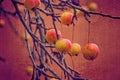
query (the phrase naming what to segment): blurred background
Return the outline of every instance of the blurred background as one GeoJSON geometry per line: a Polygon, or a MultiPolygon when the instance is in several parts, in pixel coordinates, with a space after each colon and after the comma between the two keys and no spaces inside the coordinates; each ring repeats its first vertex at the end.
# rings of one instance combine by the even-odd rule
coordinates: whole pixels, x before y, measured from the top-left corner
{"type": "MultiPolygon", "coordinates": [[[[81,72],[81,76],[87,78],[91,80],[120,80],[120,54],[120,20],[103,17],[95,15],[91,15],[90,19],[91,21],[90,28],[91,26],[90,41],[91,42],[95,43],[99,46],[100,50],[100,53],[98,57],[93,61],[89,61],[83,58],[82,54],[76,57],[73,57],[74,64],[75,68],[76,69],[81,72]]],[[[0,27],[0,57],[3,58],[1,62],[0,60],[0,80],[30,80],[31,76],[28,76],[26,73],[26,67],[31,65],[31,62],[28,55],[26,46],[24,41],[22,37],[23,37],[23,26],[17,17],[9,16],[8,16],[4,14],[0,14],[0,19],[4,19],[5,23],[4,21],[5,24],[0,27]],[[9,17],[10,19],[10,20],[8,19],[9,17]]],[[[87,5],[91,2],[95,2],[98,4],[99,8],[98,12],[99,11],[108,14],[114,15],[116,16],[120,16],[120,0],[80,0],[82,6],[83,5],[87,5]]],[[[82,46],[84,46],[85,45],[87,41],[88,29],[88,24],[86,20],[85,20],[83,16],[80,16],[77,21],[75,26],[74,37],[73,42],[77,42],[82,46]]],[[[71,40],[72,32],[72,27],[70,26],[62,26],[62,31],[63,37],[67,38],[71,40]]],[[[7,10],[15,11],[14,10],[12,3],[11,4],[10,0],[7,0],[2,3],[3,5],[4,3],[4,8],[7,10]]],[[[49,20],[51,20],[45,18],[47,20],[47,25],[51,24],[49,20]]],[[[60,29],[61,31],[61,27],[57,27],[60,29]]],[[[60,26],[60,24],[57,25],[60,26]]],[[[69,58],[68,61],[70,61],[69,58]]]]}

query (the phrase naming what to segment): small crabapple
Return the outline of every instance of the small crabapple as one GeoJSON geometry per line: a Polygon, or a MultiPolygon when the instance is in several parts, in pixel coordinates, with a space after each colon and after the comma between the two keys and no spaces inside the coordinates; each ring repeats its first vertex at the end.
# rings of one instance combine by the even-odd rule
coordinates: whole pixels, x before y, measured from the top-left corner
{"type": "Polygon", "coordinates": [[[71,47],[70,52],[69,52],[71,56],[73,56],[78,55],[81,51],[81,46],[77,43],[73,43],[71,47]]]}
{"type": "Polygon", "coordinates": [[[60,18],[61,18],[61,22],[62,24],[67,25],[71,24],[73,16],[73,13],[69,12],[63,12],[60,18]]]}
{"type": "Polygon", "coordinates": [[[47,31],[46,34],[46,39],[49,44],[53,44],[59,39],[61,38],[61,33],[58,29],[58,39],[57,39],[57,35],[55,29],[51,29],[47,31]]]}
{"type": "Polygon", "coordinates": [[[97,58],[98,55],[100,51],[98,45],[94,43],[88,43],[83,47],[82,51],[84,58],[88,60],[95,60],[93,59],[97,58]]]}
{"type": "Polygon", "coordinates": [[[62,52],[68,52],[70,49],[72,44],[70,40],[68,39],[60,39],[56,41],[55,47],[57,51],[62,52]]]}
{"type": "Polygon", "coordinates": [[[93,2],[91,2],[91,4],[90,2],[88,6],[90,11],[94,11],[98,10],[98,6],[97,3],[93,2]]]}

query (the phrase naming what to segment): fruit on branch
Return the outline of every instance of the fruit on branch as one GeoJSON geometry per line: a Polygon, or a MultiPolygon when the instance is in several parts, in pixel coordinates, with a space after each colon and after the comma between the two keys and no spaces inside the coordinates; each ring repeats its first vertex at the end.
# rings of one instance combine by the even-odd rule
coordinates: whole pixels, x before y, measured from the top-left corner
{"type": "Polygon", "coordinates": [[[98,10],[98,6],[97,3],[93,2],[91,2],[91,4],[90,2],[88,6],[90,11],[94,11],[98,10]]]}
{"type": "Polygon", "coordinates": [[[68,39],[60,39],[56,41],[55,47],[57,51],[62,52],[68,52],[70,49],[72,44],[70,40],[68,39]]]}
{"type": "MultiPolygon", "coordinates": [[[[81,11],[77,9],[76,10],[76,15],[77,17],[82,15],[85,14],[81,11]]],[[[90,9],[86,6],[82,6],[82,8],[88,11],[90,9]]],[[[74,10],[73,9],[71,11],[74,15],[74,10]]]]}
{"type": "Polygon", "coordinates": [[[57,36],[55,29],[51,29],[47,31],[46,34],[46,39],[49,44],[54,44],[57,40],[61,38],[61,33],[58,29],[57,33],[58,31],[58,39],[57,36]]]}
{"type": "Polygon", "coordinates": [[[77,6],[81,5],[80,4],[80,0],[72,0],[72,3],[77,6]]]}
{"type": "Polygon", "coordinates": [[[77,56],[81,51],[81,46],[77,43],[73,43],[71,47],[70,52],[69,52],[71,56],[77,56]]]}
{"type": "Polygon", "coordinates": [[[33,71],[33,67],[31,66],[27,66],[26,71],[27,75],[30,76],[32,75],[33,71]]]}
{"type": "Polygon", "coordinates": [[[25,0],[24,3],[25,7],[28,9],[37,8],[40,4],[40,0],[25,0]]]}
{"type": "Polygon", "coordinates": [[[63,12],[61,16],[61,23],[65,25],[68,25],[72,23],[73,13],[69,12],[63,12]]]}
{"type": "Polygon", "coordinates": [[[84,58],[88,60],[95,60],[93,59],[97,58],[98,55],[100,51],[99,50],[98,44],[97,46],[95,43],[88,43],[83,47],[82,51],[84,58]]]}

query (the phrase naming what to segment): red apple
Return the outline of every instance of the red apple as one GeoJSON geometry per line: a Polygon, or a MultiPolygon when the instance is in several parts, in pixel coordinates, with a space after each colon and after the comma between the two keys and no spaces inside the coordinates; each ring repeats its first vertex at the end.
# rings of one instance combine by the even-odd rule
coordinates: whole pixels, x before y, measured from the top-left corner
{"type": "Polygon", "coordinates": [[[68,39],[60,39],[56,41],[55,47],[57,51],[62,52],[68,52],[70,49],[72,44],[70,40],[68,39]]]}
{"type": "Polygon", "coordinates": [[[27,9],[30,9],[38,7],[40,4],[40,0],[25,0],[24,3],[24,4],[27,9]]]}
{"type": "Polygon", "coordinates": [[[77,43],[73,43],[70,50],[70,55],[73,56],[78,55],[81,51],[81,46],[77,43]]]}
{"type": "Polygon", "coordinates": [[[56,32],[55,29],[51,29],[47,31],[46,35],[46,39],[49,44],[53,44],[59,39],[61,38],[61,33],[62,32],[58,31],[58,39],[57,38],[56,32]]]}
{"type": "Polygon", "coordinates": [[[73,16],[73,13],[69,12],[63,12],[61,16],[61,23],[65,25],[67,25],[71,24],[73,16]]]}
{"type": "Polygon", "coordinates": [[[83,55],[85,59],[90,60],[95,60],[93,59],[97,58],[98,55],[100,51],[99,52],[99,48],[98,45],[97,45],[93,43],[89,43],[85,45],[82,50],[83,55]]]}

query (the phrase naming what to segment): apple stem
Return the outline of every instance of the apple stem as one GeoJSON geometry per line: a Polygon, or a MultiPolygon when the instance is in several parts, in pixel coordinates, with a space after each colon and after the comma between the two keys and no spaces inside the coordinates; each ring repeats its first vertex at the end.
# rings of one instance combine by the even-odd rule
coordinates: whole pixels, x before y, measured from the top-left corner
{"type": "Polygon", "coordinates": [[[60,25],[61,29],[61,33],[63,33],[62,24],[63,23],[60,23],[61,27],[60,25]]]}
{"type": "Polygon", "coordinates": [[[74,40],[74,27],[76,26],[73,26],[72,31],[72,43],[74,40]]]}
{"type": "Polygon", "coordinates": [[[88,24],[88,44],[90,41],[90,21],[88,24]]]}

